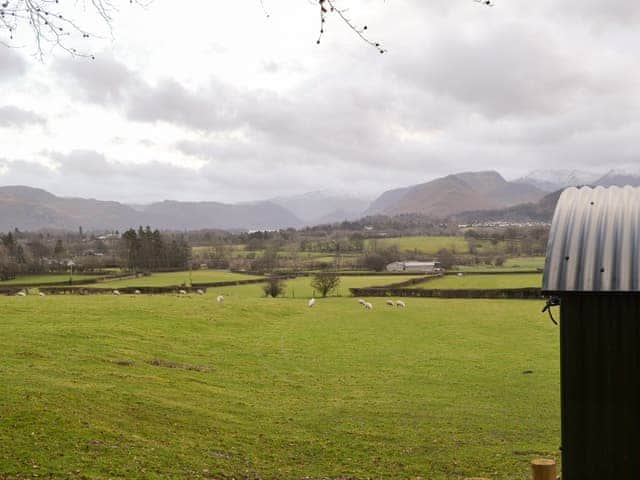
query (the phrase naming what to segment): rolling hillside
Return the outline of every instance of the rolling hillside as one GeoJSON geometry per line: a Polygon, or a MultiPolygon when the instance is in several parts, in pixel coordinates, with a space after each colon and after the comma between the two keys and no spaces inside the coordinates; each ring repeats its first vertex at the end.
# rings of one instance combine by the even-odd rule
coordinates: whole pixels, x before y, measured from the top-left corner
{"type": "Polygon", "coordinates": [[[75,230],[81,226],[87,230],[97,230],[124,229],[141,225],[151,225],[158,228],[179,230],[212,228],[221,229],[264,229],[298,227],[303,223],[287,209],[270,202],[242,205],[234,205],[212,202],[181,202],[167,201],[136,208],[113,201],[103,201],[91,199],[59,197],[40,189],[21,186],[0,187],[0,232],[18,228],[22,230],[55,229],[75,230]]]}
{"type": "Polygon", "coordinates": [[[497,172],[489,171],[487,172],[470,172],[446,176],[427,183],[386,192],[375,201],[367,211],[367,215],[383,214],[387,215],[408,214],[414,213],[441,218],[471,210],[486,210],[503,208],[518,204],[537,201],[544,196],[544,192],[533,186],[508,182],[497,172]]]}

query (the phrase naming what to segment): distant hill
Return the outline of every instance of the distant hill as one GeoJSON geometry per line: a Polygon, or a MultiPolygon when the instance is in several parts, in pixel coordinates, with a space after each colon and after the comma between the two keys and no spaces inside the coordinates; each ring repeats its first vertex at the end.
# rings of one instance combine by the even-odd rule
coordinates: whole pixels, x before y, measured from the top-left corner
{"type": "Polygon", "coordinates": [[[426,183],[404,188],[388,191],[375,200],[367,211],[365,215],[378,215],[417,214],[441,218],[472,210],[485,210],[498,209],[522,203],[538,201],[544,196],[544,192],[534,186],[514,183],[506,181],[501,175],[493,171],[484,172],[469,172],[446,176],[426,183]]]}
{"type": "Polygon", "coordinates": [[[75,230],[81,225],[85,230],[95,230],[124,229],[141,225],[150,225],[157,228],[181,230],[186,229],[266,229],[298,227],[303,224],[297,217],[283,207],[270,202],[261,202],[249,205],[234,205],[211,202],[182,202],[166,201],[144,206],[137,205],[135,208],[118,202],[89,199],[59,197],[40,189],[21,186],[0,187],[0,231],[6,231],[17,227],[22,230],[55,229],[75,230]]]}
{"type": "Polygon", "coordinates": [[[546,195],[539,202],[525,203],[501,209],[463,212],[454,216],[452,219],[458,223],[468,224],[473,223],[479,223],[495,221],[522,222],[551,222],[559,198],[563,190],[559,190],[546,195]]]}
{"type": "Polygon", "coordinates": [[[329,223],[341,222],[345,220],[355,220],[361,218],[369,205],[369,201],[364,199],[353,196],[335,194],[327,192],[317,191],[299,195],[273,198],[269,201],[274,203],[290,211],[306,225],[324,224],[329,223]]]}
{"type": "Polygon", "coordinates": [[[214,202],[189,202],[165,201],[149,205],[143,210],[142,214],[149,224],[159,228],[184,230],[213,228],[227,230],[248,229],[261,230],[268,229],[298,227],[302,226],[302,221],[288,210],[272,202],[261,202],[250,204],[226,204],[214,202]]]}

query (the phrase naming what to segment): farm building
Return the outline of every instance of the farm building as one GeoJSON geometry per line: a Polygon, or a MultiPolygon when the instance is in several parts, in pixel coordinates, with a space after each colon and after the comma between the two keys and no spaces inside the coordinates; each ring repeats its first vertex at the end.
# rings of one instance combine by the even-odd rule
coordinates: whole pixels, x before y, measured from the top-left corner
{"type": "Polygon", "coordinates": [[[426,273],[435,272],[440,270],[440,266],[439,262],[432,262],[410,261],[397,261],[399,262],[394,262],[387,265],[386,270],[390,272],[398,272],[421,273],[426,273]]]}
{"type": "Polygon", "coordinates": [[[551,229],[542,292],[551,297],[549,305],[560,304],[560,342],[562,453],[563,480],[629,479],[640,478],[640,379],[638,372],[640,368],[640,256],[640,189],[631,187],[589,188],[568,188],[560,197],[551,229]]]}

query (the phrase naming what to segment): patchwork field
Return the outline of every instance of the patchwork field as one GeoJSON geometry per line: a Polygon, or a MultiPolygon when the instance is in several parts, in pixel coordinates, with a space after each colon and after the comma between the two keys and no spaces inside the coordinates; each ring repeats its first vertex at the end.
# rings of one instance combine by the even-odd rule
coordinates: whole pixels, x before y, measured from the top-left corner
{"type": "Polygon", "coordinates": [[[420,478],[436,480],[483,476],[499,479],[528,479],[528,460],[539,455],[555,456],[559,442],[558,330],[539,312],[540,302],[410,299],[406,310],[386,307],[382,299],[373,299],[374,311],[363,310],[353,298],[322,299],[310,310],[305,299],[268,299],[248,294],[248,287],[233,287],[223,305],[216,304],[213,291],[204,296],[100,296],[0,297],[0,477],[17,478],[209,478],[294,479],[305,478],[420,478]]]}
{"type": "Polygon", "coordinates": [[[401,251],[418,251],[427,254],[434,254],[443,249],[448,249],[458,254],[469,253],[469,247],[468,243],[464,237],[452,236],[407,236],[409,237],[387,238],[383,238],[372,240],[367,240],[367,246],[371,246],[372,242],[376,242],[379,247],[388,247],[394,245],[398,247],[401,251]]]}
{"type": "MultiPolygon", "coordinates": [[[[382,286],[415,278],[415,276],[395,275],[383,275],[379,276],[342,276],[338,288],[328,296],[337,297],[345,297],[350,296],[349,288],[354,288],[372,286],[382,286]]],[[[284,297],[293,298],[310,298],[318,295],[311,285],[312,277],[299,277],[294,279],[284,281],[285,288],[284,297]]],[[[210,293],[228,295],[240,298],[259,298],[264,296],[261,284],[252,284],[239,286],[214,288],[209,289],[210,293]]]]}
{"type": "Polygon", "coordinates": [[[497,267],[493,265],[488,265],[484,264],[469,266],[458,266],[454,270],[465,271],[515,271],[513,272],[522,271],[531,271],[544,268],[545,258],[543,257],[517,257],[515,258],[508,258],[502,266],[497,267]]]}
{"type": "Polygon", "coordinates": [[[461,277],[454,275],[448,275],[416,285],[411,288],[442,289],[504,289],[515,288],[540,287],[542,283],[542,274],[537,274],[514,273],[512,274],[490,274],[486,275],[478,274],[468,274],[461,277]]]}

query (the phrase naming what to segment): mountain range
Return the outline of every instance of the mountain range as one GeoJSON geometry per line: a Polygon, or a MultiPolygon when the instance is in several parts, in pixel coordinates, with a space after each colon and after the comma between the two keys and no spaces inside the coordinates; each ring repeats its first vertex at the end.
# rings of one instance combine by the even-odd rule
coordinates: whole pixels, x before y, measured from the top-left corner
{"type": "Polygon", "coordinates": [[[640,172],[612,170],[603,175],[574,170],[538,170],[510,182],[495,171],[467,172],[445,176],[428,182],[386,191],[371,202],[363,198],[320,191],[250,203],[228,204],[216,202],[186,202],[166,200],[147,205],[128,205],[115,201],[60,197],[40,189],[23,186],[0,186],[0,232],[16,228],[23,230],[56,229],[76,230],[80,225],[86,230],[120,230],[141,225],[174,230],[216,229],[235,230],[278,229],[353,220],[372,215],[419,214],[435,218],[514,220],[549,220],[559,191],[568,186],[589,185],[598,186],[625,185],[640,186],[640,172]]]}
{"type": "Polygon", "coordinates": [[[439,218],[443,218],[458,213],[471,210],[486,210],[503,208],[518,204],[536,201],[543,197],[545,192],[532,185],[515,183],[506,181],[501,175],[493,171],[468,172],[446,176],[426,183],[386,192],[373,202],[364,214],[369,215],[391,215],[415,213],[439,218]]]}
{"type": "Polygon", "coordinates": [[[118,202],[89,199],[59,197],[40,189],[21,186],[0,187],[0,231],[6,231],[17,227],[22,230],[55,229],[76,230],[80,225],[86,230],[121,230],[141,225],[151,225],[156,228],[173,230],[218,229],[233,230],[238,229],[262,229],[300,227],[303,223],[288,210],[271,202],[260,202],[249,205],[240,204],[235,205],[212,202],[186,202],[166,201],[144,206],[129,206],[118,202]]]}

